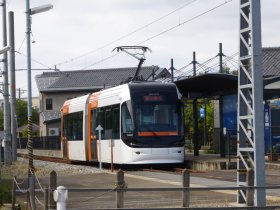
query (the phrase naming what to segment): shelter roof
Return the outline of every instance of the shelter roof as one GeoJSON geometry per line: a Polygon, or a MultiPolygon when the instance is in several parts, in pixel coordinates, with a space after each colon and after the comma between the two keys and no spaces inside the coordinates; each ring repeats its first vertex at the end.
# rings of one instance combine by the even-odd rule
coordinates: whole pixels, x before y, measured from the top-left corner
{"type": "Polygon", "coordinates": [[[214,96],[219,95],[223,95],[227,94],[236,93],[238,84],[238,77],[235,75],[228,74],[214,73],[204,74],[192,77],[177,81],[175,83],[180,91],[184,97],[193,98],[200,98],[214,96]]]}
{"type": "MultiPolygon", "coordinates": [[[[178,88],[184,97],[193,98],[200,98],[207,97],[224,95],[229,94],[236,94],[238,86],[238,76],[234,75],[222,73],[207,73],[209,74],[204,74],[179,80],[174,83],[178,86],[178,88]]],[[[265,87],[264,95],[266,99],[271,97],[280,96],[280,47],[270,47],[262,49],[262,67],[264,82],[264,89],[265,87]]]]}

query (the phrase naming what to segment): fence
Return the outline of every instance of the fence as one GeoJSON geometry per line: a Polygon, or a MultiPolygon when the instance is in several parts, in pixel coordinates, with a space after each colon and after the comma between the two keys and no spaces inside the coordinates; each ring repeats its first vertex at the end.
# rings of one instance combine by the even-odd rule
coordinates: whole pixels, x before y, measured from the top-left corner
{"type": "MultiPolygon", "coordinates": [[[[39,192],[43,193],[44,202],[40,202],[37,196],[35,196],[37,201],[45,210],[49,209],[66,210],[66,205],[71,206],[67,209],[119,209],[129,209],[125,204],[125,199],[130,199],[125,196],[126,193],[137,193],[136,196],[143,199],[143,202],[149,202],[143,198],[139,192],[146,194],[153,192],[161,193],[160,198],[164,192],[181,193],[178,197],[180,204],[172,207],[162,206],[162,200],[155,200],[159,203],[151,205],[153,207],[147,208],[136,208],[133,205],[133,209],[167,209],[171,210],[188,209],[207,209],[205,210],[215,209],[279,209],[280,206],[254,207],[254,189],[280,189],[280,186],[276,186],[256,187],[252,186],[248,187],[190,187],[190,173],[185,169],[182,174],[182,183],[181,187],[166,188],[162,187],[148,188],[128,188],[124,178],[124,173],[120,170],[116,173],[117,180],[114,188],[66,188],[61,186],[57,187],[56,174],[53,170],[50,175],[50,184],[47,188],[43,189],[39,183],[40,189],[36,189],[35,192],[39,192]],[[211,194],[217,191],[229,191],[244,190],[247,195],[247,200],[244,206],[240,207],[234,206],[220,206],[210,207],[211,202],[215,204],[215,201],[208,201],[207,206],[203,208],[199,207],[191,207],[191,192],[194,191],[198,192],[207,191],[211,191],[211,194]],[[97,204],[89,203],[85,206],[74,207],[69,204],[83,204],[85,200],[88,201],[94,198],[95,199],[102,198],[103,205],[106,205],[101,208],[101,204],[97,204]],[[68,193],[77,193],[74,195],[84,195],[84,201],[80,200],[77,196],[73,196],[71,201],[68,201],[68,193]],[[105,204],[115,199],[115,207],[109,207],[105,204]],[[94,192],[102,193],[99,196],[89,197],[89,193],[94,192]],[[108,196],[108,193],[115,193],[115,198],[108,196]]],[[[19,188],[16,178],[14,182],[13,207],[16,202],[16,192],[21,193],[27,193],[29,190],[23,190],[19,188]]],[[[164,198],[168,204],[170,198],[164,198]]],[[[246,182],[251,183],[250,178],[246,182]]],[[[254,178],[249,175],[248,177],[254,178]]],[[[37,180],[39,184],[38,178],[37,180]]]]}
{"type": "MultiPolygon", "coordinates": [[[[61,143],[60,136],[45,136],[41,137],[32,137],[33,139],[33,148],[36,149],[54,150],[60,150],[61,148],[61,143]]],[[[27,147],[27,143],[28,139],[26,138],[18,138],[17,141],[17,148],[22,149],[26,148],[27,147]]]]}

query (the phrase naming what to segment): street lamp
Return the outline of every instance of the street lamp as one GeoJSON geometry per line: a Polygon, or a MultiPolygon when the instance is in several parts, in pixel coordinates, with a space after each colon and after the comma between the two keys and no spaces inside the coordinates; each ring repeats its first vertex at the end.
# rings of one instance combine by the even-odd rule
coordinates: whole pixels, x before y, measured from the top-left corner
{"type": "Polygon", "coordinates": [[[0,49],[0,54],[3,54],[8,52],[11,48],[11,46],[5,46],[4,48],[0,49]]]}
{"type": "Polygon", "coordinates": [[[36,209],[35,204],[34,183],[34,177],[33,154],[33,150],[32,129],[32,96],[31,65],[31,43],[30,39],[31,31],[31,15],[32,15],[44,12],[49,10],[53,8],[53,6],[49,4],[33,8],[30,9],[30,4],[29,0],[26,0],[26,30],[27,52],[27,78],[28,88],[27,86],[28,92],[28,143],[27,148],[28,150],[29,168],[28,172],[29,176],[29,188],[31,189],[29,193],[31,209],[36,209]]]}
{"type": "Polygon", "coordinates": [[[37,6],[39,7],[30,8],[30,15],[32,15],[48,11],[52,9],[53,7],[53,5],[49,4],[45,4],[47,5],[37,6]]]}

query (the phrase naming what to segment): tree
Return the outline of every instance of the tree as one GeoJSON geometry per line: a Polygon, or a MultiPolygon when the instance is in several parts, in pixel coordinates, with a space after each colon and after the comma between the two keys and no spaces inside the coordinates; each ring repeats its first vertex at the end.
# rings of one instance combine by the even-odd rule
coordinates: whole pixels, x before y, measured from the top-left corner
{"type": "MultiPolygon", "coordinates": [[[[187,105],[186,103],[185,106],[184,115],[186,130],[186,139],[193,140],[194,125],[193,124],[193,108],[192,101],[188,101],[187,105]]],[[[211,101],[209,101],[206,106],[206,117],[207,135],[208,143],[212,144],[213,140],[214,123],[213,112],[213,102],[211,101]]],[[[198,121],[199,137],[199,141],[203,142],[202,141],[204,129],[204,119],[203,119],[198,116],[198,121]]],[[[204,106],[204,101],[203,99],[199,99],[198,102],[198,112],[202,106],[203,108],[204,106]]]]}
{"type": "MultiPolygon", "coordinates": [[[[16,102],[16,109],[17,119],[18,127],[19,127],[23,125],[28,124],[28,106],[27,102],[20,99],[17,99],[16,102]]],[[[39,113],[37,109],[32,108],[32,122],[36,124],[39,124],[39,113]]]]}
{"type": "MultiPolygon", "coordinates": [[[[27,102],[19,99],[17,99],[16,102],[16,114],[18,127],[19,127],[28,123],[28,111],[27,106],[28,108],[27,102]]],[[[36,124],[39,124],[39,114],[38,110],[32,108],[32,122],[36,124]]],[[[0,130],[4,130],[4,114],[3,110],[0,110],[0,130]]]]}

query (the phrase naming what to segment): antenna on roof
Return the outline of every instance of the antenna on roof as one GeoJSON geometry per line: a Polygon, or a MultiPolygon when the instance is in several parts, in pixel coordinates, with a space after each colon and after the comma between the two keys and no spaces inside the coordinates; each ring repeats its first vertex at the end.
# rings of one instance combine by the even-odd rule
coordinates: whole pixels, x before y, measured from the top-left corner
{"type": "Polygon", "coordinates": [[[138,60],[139,60],[139,65],[138,63],[137,69],[133,78],[129,78],[124,82],[127,83],[125,82],[144,80],[142,77],[139,77],[139,73],[142,65],[146,59],[145,58],[145,54],[147,51],[152,52],[148,47],[142,46],[121,46],[114,48],[113,51],[116,50],[118,51],[116,52],[122,51],[130,55],[138,60]],[[137,52],[133,53],[128,50],[134,50],[137,52]]]}

